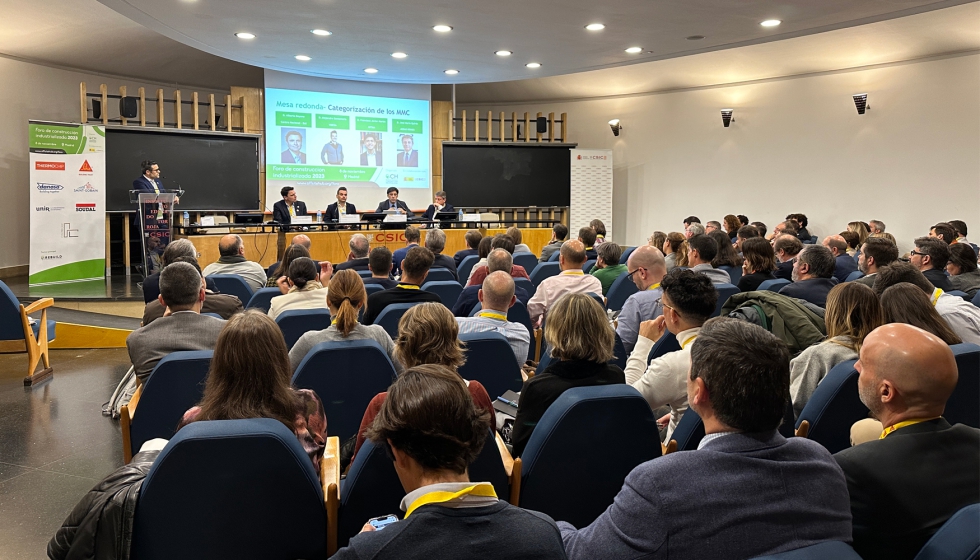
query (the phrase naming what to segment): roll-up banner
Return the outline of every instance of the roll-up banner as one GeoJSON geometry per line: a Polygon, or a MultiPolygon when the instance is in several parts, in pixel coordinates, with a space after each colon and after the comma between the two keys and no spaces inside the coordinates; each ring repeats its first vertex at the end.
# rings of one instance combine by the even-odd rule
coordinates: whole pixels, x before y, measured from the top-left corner
{"type": "Polygon", "coordinates": [[[100,126],[29,121],[30,201],[31,221],[29,285],[36,286],[105,280],[106,271],[105,234],[105,129],[100,126]]]}

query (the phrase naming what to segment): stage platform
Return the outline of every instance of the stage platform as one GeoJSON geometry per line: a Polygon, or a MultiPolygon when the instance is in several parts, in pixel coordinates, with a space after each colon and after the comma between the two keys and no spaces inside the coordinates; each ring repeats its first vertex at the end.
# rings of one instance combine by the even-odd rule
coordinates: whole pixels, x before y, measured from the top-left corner
{"type": "Polygon", "coordinates": [[[133,276],[116,275],[108,278],[104,281],[82,282],[36,287],[29,287],[27,275],[8,278],[3,280],[18,299],[24,303],[47,297],[55,298],[57,302],[139,302],[142,308],[143,297],[140,285],[142,277],[134,274],[133,276]]]}

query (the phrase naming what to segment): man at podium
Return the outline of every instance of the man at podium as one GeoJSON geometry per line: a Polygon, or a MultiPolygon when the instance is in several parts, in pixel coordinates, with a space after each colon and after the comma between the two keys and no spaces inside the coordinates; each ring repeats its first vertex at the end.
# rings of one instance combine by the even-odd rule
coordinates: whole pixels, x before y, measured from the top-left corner
{"type": "MultiPolygon", "coordinates": [[[[133,190],[148,193],[155,193],[157,194],[165,192],[159,180],[161,176],[161,171],[159,166],[155,161],[145,160],[141,162],[142,176],[133,181],[133,190]]],[[[179,198],[175,196],[174,203],[179,203],[179,198]]]]}

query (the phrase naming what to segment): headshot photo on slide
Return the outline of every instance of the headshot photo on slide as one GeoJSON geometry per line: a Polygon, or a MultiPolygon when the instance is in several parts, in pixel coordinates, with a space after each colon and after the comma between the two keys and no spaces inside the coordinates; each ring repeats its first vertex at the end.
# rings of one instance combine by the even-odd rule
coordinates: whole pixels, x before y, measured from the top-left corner
{"type": "Polygon", "coordinates": [[[283,150],[281,156],[281,162],[289,164],[306,164],[306,154],[303,150],[303,146],[305,138],[306,129],[288,128],[281,128],[283,150]]]}
{"type": "Polygon", "coordinates": [[[414,150],[414,138],[412,134],[404,134],[400,136],[401,149],[397,154],[397,167],[418,167],[418,150],[414,150]]]}
{"type": "Polygon", "coordinates": [[[371,166],[378,167],[383,166],[382,147],[382,135],[374,132],[361,132],[361,143],[360,166],[371,166]]]}
{"type": "Polygon", "coordinates": [[[335,130],[331,130],[329,134],[330,140],[329,142],[325,144],[321,152],[321,160],[324,164],[331,165],[342,165],[344,161],[343,145],[338,141],[338,132],[335,130]]]}

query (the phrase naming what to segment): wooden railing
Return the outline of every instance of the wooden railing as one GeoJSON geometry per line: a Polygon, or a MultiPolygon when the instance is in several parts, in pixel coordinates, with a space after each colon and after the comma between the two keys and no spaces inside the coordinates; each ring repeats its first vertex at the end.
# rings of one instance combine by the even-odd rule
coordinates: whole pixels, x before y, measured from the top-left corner
{"type": "Polygon", "coordinates": [[[448,123],[451,134],[450,139],[454,141],[501,142],[534,142],[565,143],[567,138],[567,113],[561,113],[560,118],[556,120],[554,111],[545,116],[539,111],[533,120],[528,112],[523,112],[523,119],[518,119],[518,113],[512,112],[508,118],[505,112],[499,112],[499,116],[495,117],[493,111],[487,111],[485,118],[481,120],[481,111],[475,110],[471,120],[468,116],[467,111],[463,110],[460,117],[456,117],[452,111],[448,111],[448,123]],[[546,119],[547,129],[545,133],[538,132],[536,124],[539,119],[546,119]],[[532,124],[535,126],[534,133],[530,132],[532,124]],[[557,134],[555,124],[560,125],[557,134]]]}
{"type": "MultiPolygon", "coordinates": [[[[157,88],[156,97],[146,98],[146,88],[139,86],[137,95],[138,105],[138,119],[140,127],[152,126],[162,128],[172,127],[178,129],[202,130],[200,114],[202,106],[207,109],[207,113],[204,130],[219,132],[244,132],[249,131],[247,97],[239,97],[234,104],[230,94],[225,95],[222,103],[217,103],[215,93],[207,93],[207,101],[202,103],[198,92],[191,92],[191,100],[182,100],[181,90],[175,90],[172,99],[165,98],[163,88],[157,88]],[[147,102],[154,103],[156,121],[147,121],[147,102]],[[191,106],[191,122],[186,124],[183,120],[183,110],[186,105],[191,106]],[[165,110],[168,103],[173,106],[173,121],[165,122],[165,110]],[[220,117],[219,109],[223,110],[225,118],[224,126],[219,129],[217,122],[220,117]],[[238,117],[238,126],[235,126],[233,115],[238,117]]],[[[118,95],[108,93],[107,84],[100,84],[98,93],[89,93],[85,82],[80,82],[80,123],[100,122],[104,125],[115,124],[129,127],[131,119],[123,117],[116,108],[117,117],[109,118],[109,99],[118,100],[127,97],[127,86],[120,86],[118,95]],[[89,117],[89,99],[99,103],[101,113],[98,118],[89,117]]]]}

